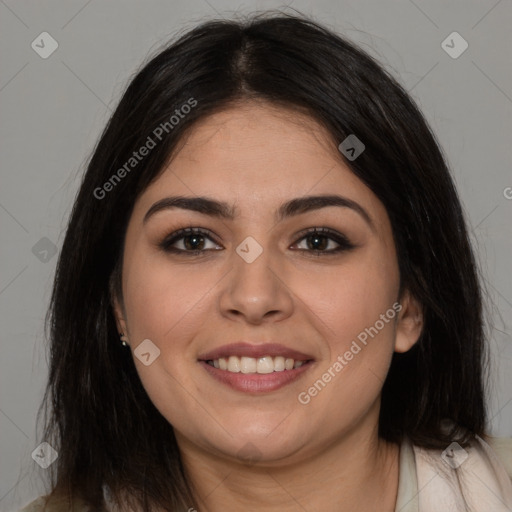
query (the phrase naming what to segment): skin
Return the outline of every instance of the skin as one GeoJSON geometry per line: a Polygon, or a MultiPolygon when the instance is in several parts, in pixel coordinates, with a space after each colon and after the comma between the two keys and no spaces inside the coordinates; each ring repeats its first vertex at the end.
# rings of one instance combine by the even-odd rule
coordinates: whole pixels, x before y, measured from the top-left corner
{"type": "MultiPolygon", "coordinates": [[[[201,510],[336,511],[372,510],[393,511],[396,503],[399,447],[377,437],[381,390],[394,352],[407,352],[419,338],[423,324],[420,304],[406,292],[399,298],[399,270],[391,226],[384,205],[348,168],[326,130],[306,115],[258,102],[240,104],[200,121],[188,135],[161,174],[137,200],[126,233],[122,280],[123,297],[112,299],[119,330],[127,335],[132,351],[146,338],[160,349],[160,355],[148,367],[133,357],[141,380],[155,406],[173,426],[187,474],[194,485],[201,510]],[[213,379],[197,361],[199,354],[238,339],[258,343],[274,341],[314,356],[314,365],[297,380],[278,390],[258,395],[236,391],[213,379]],[[378,320],[399,299],[403,309],[306,405],[299,403],[298,394],[308,389],[349,347],[359,334],[378,320]],[[144,215],[155,202],[170,195],[203,196],[231,203],[239,209],[234,220],[221,219],[178,208],[159,211],[143,223],[144,215]],[[276,223],[274,213],[283,202],[297,197],[335,193],[350,198],[367,210],[373,228],[353,209],[332,206],[300,214],[276,223]],[[157,246],[171,232],[190,226],[211,230],[216,239],[204,238],[204,254],[191,256],[168,253],[157,246]],[[346,236],[357,247],[334,254],[314,254],[311,239],[297,236],[303,229],[325,226],[346,236]],[[263,248],[263,253],[249,265],[234,250],[249,235],[263,248]],[[239,452],[250,452],[257,461],[246,463],[239,452]]],[[[324,252],[339,246],[333,239],[322,239],[324,252]]],[[[173,245],[185,249],[183,238],[173,245]]]]}

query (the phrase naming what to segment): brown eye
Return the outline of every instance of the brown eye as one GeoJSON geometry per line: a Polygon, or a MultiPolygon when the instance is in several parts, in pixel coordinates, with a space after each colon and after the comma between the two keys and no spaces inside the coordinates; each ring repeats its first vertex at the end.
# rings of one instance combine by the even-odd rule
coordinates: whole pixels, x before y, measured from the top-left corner
{"type": "Polygon", "coordinates": [[[196,254],[208,251],[222,249],[212,238],[210,233],[208,231],[198,228],[187,228],[185,229],[181,229],[173,233],[164,239],[159,245],[162,250],[169,252],[187,254],[196,254]],[[214,247],[207,247],[208,242],[212,243],[214,247]]]}
{"type": "Polygon", "coordinates": [[[186,250],[200,250],[204,248],[205,242],[205,237],[201,234],[188,234],[180,238],[184,241],[183,244],[186,250]]]}
{"type": "Polygon", "coordinates": [[[306,242],[305,247],[299,248],[299,250],[321,254],[321,253],[330,254],[353,249],[355,246],[342,234],[327,228],[315,228],[302,233],[302,236],[296,244],[303,240],[306,242]]]}

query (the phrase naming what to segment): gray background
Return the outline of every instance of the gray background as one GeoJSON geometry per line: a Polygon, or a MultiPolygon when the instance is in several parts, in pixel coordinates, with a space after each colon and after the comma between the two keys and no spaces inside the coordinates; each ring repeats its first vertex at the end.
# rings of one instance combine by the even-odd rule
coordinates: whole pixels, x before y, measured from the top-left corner
{"type": "MultiPolygon", "coordinates": [[[[57,257],[46,251],[54,244],[59,250],[83,165],[129,78],[147,55],[170,37],[206,19],[270,8],[286,8],[285,4],[272,1],[188,0],[166,1],[26,1],[0,0],[1,75],[0,82],[1,136],[1,173],[0,206],[1,237],[0,310],[2,330],[0,374],[0,508],[4,511],[17,509],[41,493],[41,477],[44,472],[30,457],[36,446],[35,417],[42,395],[47,369],[43,324],[57,257]],[[49,32],[60,46],[49,58],[43,60],[30,45],[43,31],[49,32]]],[[[512,123],[511,0],[447,1],[405,0],[317,1],[313,3],[296,0],[288,4],[359,43],[405,85],[424,112],[445,151],[468,216],[473,241],[477,248],[490,300],[493,326],[489,328],[493,370],[489,399],[493,435],[512,436],[512,348],[510,315],[512,306],[511,237],[512,200],[505,198],[507,187],[512,187],[510,136],[512,123]],[[455,30],[469,43],[469,48],[456,59],[448,55],[440,44],[455,30]]]]}

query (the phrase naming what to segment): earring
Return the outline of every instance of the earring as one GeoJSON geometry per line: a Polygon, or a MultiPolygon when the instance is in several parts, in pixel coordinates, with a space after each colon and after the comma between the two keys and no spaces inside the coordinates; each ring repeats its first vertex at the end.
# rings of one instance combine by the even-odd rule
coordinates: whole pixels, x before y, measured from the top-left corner
{"type": "Polygon", "coordinates": [[[120,333],[120,337],[122,345],[126,347],[127,345],[128,347],[128,342],[127,344],[128,338],[122,333],[120,333]]]}

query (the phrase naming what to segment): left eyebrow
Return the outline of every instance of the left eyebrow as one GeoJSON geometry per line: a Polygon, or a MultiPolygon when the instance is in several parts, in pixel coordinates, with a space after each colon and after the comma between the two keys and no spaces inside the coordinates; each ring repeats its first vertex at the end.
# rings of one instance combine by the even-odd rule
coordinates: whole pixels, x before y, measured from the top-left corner
{"type": "Polygon", "coordinates": [[[347,208],[351,209],[360,215],[375,232],[375,226],[368,212],[358,203],[348,198],[338,195],[320,195],[318,196],[306,196],[293,199],[281,205],[276,214],[276,220],[281,221],[288,217],[323,208],[333,206],[347,208]]]}
{"type": "MultiPolygon", "coordinates": [[[[373,231],[375,231],[375,227],[373,222],[367,211],[358,203],[348,198],[338,195],[320,195],[316,196],[307,196],[295,198],[282,204],[278,209],[275,216],[278,222],[293,216],[327,207],[333,206],[347,208],[351,209],[357,213],[363,218],[373,231]]],[[[199,213],[228,220],[234,220],[237,213],[236,207],[225,202],[215,200],[202,196],[187,197],[185,196],[171,196],[162,199],[153,204],[144,216],[143,223],[146,223],[151,216],[158,212],[166,209],[179,208],[198,212],[199,213]]]]}

